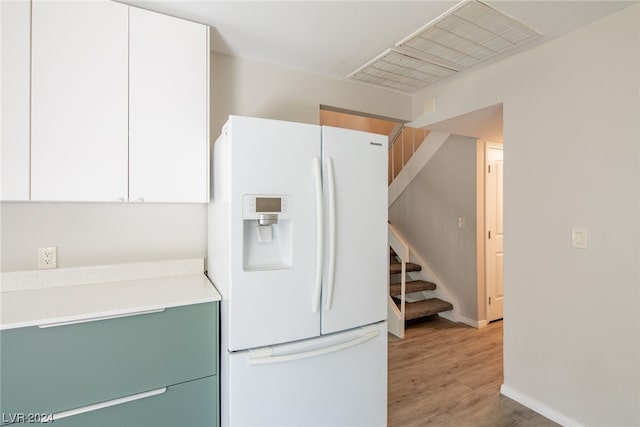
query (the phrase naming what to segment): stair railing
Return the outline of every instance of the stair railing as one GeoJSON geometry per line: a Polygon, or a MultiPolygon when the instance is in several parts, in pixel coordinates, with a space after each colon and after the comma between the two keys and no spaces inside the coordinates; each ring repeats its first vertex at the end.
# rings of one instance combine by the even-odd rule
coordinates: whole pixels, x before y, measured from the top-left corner
{"type": "Polygon", "coordinates": [[[401,284],[400,309],[398,309],[390,294],[390,288],[388,293],[389,303],[389,331],[400,338],[404,338],[405,313],[406,295],[406,264],[410,259],[410,252],[408,243],[402,237],[396,228],[392,224],[388,224],[388,239],[390,247],[394,250],[401,262],[401,284]]]}
{"type": "Polygon", "coordinates": [[[403,123],[396,133],[389,137],[390,142],[388,148],[389,152],[388,156],[389,160],[388,185],[393,181],[408,162],[418,148],[426,138],[430,131],[425,129],[407,127],[403,123]]]}

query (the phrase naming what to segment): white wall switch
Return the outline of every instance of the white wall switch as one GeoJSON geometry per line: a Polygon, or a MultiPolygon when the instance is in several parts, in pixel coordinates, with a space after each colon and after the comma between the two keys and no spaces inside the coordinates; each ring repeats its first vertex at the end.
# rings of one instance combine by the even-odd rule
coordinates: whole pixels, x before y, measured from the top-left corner
{"type": "Polygon", "coordinates": [[[466,221],[464,217],[459,217],[458,220],[458,228],[461,229],[465,228],[466,224],[466,221]]]}
{"type": "Polygon", "coordinates": [[[571,227],[571,248],[587,248],[587,229],[584,227],[571,227]]]}
{"type": "Polygon", "coordinates": [[[43,247],[38,249],[38,269],[50,269],[57,268],[57,247],[43,247]]]}

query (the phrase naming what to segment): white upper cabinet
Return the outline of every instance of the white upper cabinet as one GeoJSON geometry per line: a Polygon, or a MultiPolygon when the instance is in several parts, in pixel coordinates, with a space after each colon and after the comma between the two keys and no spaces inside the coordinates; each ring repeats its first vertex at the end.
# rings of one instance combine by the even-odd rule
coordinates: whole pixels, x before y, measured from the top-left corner
{"type": "Polygon", "coordinates": [[[142,200],[152,202],[208,202],[209,133],[209,39],[207,26],[131,7],[130,11],[129,116],[129,196],[132,201],[142,200]]]}
{"type": "MultiPolygon", "coordinates": [[[[209,193],[209,31],[207,26],[104,0],[62,2],[43,0],[32,0],[31,89],[30,200],[59,201],[208,202],[209,193]]],[[[19,142],[29,156],[28,137],[25,143],[19,142]]],[[[22,199],[28,199],[28,164],[27,160],[27,196],[22,199]]],[[[6,151],[3,144],[3,171],[6,151]]],[[[3,45],[5,40],[3,16],[3,45]]]]}
{"type": "Polygon", "coordinates": [[[1,169],[0,183],[0,199],[18,201],[29,200],[30,172],[29,163],[30,149],[29,145],[30,109],[29,103],[30,91],[29,73],[30,63],[30,3],[25,1],[1,1],[0,6],[1,24],[1,62],[2,66],[1,81],[1,121],[2,125],[0,149],[1,169]]]}
{"type": "Polygon", "coordinates": [[[31,200],[72,201],[107,201],[126,200],[128,184],[127,174],[128,156],[127,134],[128,128],[128,6],[108,1],[74,2],[57,2],[34,0],[32,6],[31,196],[31,200]]]}

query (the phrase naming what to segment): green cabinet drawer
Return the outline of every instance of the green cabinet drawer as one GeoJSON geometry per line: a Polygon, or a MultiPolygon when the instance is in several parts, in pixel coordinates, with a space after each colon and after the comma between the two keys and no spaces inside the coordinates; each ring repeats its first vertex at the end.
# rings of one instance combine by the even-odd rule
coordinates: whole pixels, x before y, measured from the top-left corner
{"type": "Polygon", "coordinates": [[[213,427],[218,426],[219,418],[218,393],[218,376],[212,376],[201,379],[168,387],[164,393],[137,400],[55,420],[53,425],[57,427],[200,427],[213,427]]]}
{"type": "Polygon", "coordinates": [[[217,374],[218,358],[218,303],[203,303],[171,308],[159,312],[47,328],[31,327],[0,331],[0,414],[59,412],[217,374]]]}

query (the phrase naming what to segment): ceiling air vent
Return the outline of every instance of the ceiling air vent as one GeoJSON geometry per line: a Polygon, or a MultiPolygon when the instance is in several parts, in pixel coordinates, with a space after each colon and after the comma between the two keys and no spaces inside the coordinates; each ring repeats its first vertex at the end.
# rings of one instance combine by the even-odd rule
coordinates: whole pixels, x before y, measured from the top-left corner
{"type": "Polygon", "coordinates": [[[350,78],[376,85],[379,85],[399,90],[405,92],[412,92],[421,88],[435,81],[453,74],[455,70],[443,67],[435,63],[424,61],[412,56],[403,53],[394,49],[389,49],[349,76],[350,78]]]}
{"type": "Polygon", "coordinates": [[[534,39],[538,38],[540,34],[496,10],[476,0],[468,0],[460,4],[396,44],[395,48],[386,51],[349,75],[349,78],[406,92],[413,92],[454,73],[487,61],[511,51],[534,39]]]}

